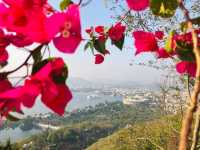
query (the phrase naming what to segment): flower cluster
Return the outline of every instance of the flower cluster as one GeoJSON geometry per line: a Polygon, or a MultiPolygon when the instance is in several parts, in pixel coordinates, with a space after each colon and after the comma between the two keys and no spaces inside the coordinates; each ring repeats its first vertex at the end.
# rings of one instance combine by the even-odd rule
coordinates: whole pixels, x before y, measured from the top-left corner
{"type": "Polygon", "coordinates": [[[26,61],[22,65],[11,71],[0,73],[0,117],[6,117],[10,115],[10,112],[14,112],[23,113],[22,106],[30,108],[34,105],[36,98],[40,95],[43,103],[48,107],[59,115],[63,115],[67,104],[72,99],[72,95],[65,82],[66,82],[68,71],[67,67],[62,58],[52,58],[44,59],[41,53],[42,48],[47,46],[51,41],[58,50],[64,53],[74,53],[82,40],[80,14],[79,9],[79,5],[72,3],[62,11],[57,11],[49,4],[47,0],[2,0],[0,3],[0,63],[1,67],[6,66],[9,55],[6,49],[11,44],[19,49],[27,46],[39,44],[39,47],[31,51],[26,61]],[[34,60],[32,68],[32,73],[26,73],[24,84],[14,87],[8,79],[8,75],[27,65],[28,61],[31,57],[34,60]]]}
{"type": "MultiPolygon", "coordinates": [[[[145,52],[152,52],[156,54],[158,59],[161,58],[172,58],[176,57],[179,60],[176,65],[176,70],[181,74],[187,74],[191,76],[191,77],[195,77],[196,73],[196,66],[197,68],[195,56],[193,52],[193,47],[192,36],[191,32],[182,34],[175,33],[173,30],[170,34],[169,32],[169,37],[164,39],[164,33],[160,31],[157,31],[154,33],[142,31],[134,31],[133,34],[134,40],[135,38],[136,55],[145,52]],[[165,47],[161,44],[164,40],[165,42],[165,47]]],[[[131,10],[138,11],[142,11],[151,6],[151,10],[153,14],[163,17],[170,17],[174,15],[176,9],[178,4],[177,1],[157,1],[151,0],[153,1],[145,0],[126,0],[128,6],[131,10]],[[171,12],[167,11],[167,7],[171,12]]],[[[200,31],[200,30],[196,30],[197,35],[199,35],[200,31]]],[[[200,45],[200,39],[199,37],[198,45],[200,45]]]]}
{"type": "MultiPolygon", "coordinates": [[[[191,32],[182,34],[179,34],[174,32],[170,33],[169,37],[165,40],[166,43],[164,49],[163,47],[159,48],[158,40],[162,40],[162,39],[164,35],[163,33],[159,31],[155,33],[140,31],[136,31],[132,33],[135,40],[136,54],[136,55],[140,53],[147,52],[152,52],[156,53],[157,57],[160,58],[172,58],[176,57],[181,61],[177,62],[176,69],[180,74],[188,74],[192,77],[195,77],[196,71],[196,61],[195,56],[193,52],[193,47],[192,36],[191,32]]],[[[199,35],[200,34],[200,30],[196,30],[197,35],[199,35]]],[[[199,46],[200,44],[200,39],[199,37],[198,44],[199,46]]]]}
{"type": "Polygon", "coordinates": [[[92,27],[88,29],[86,29],[86,33],[89,35],[90,39],[86,45],[85,49],[87,49],[89,47],[91,48],[93,53],[95,57],[95,64],[100,64],[104,61],[104,57],[108,54],[110,54],[110,53],[106,48],[106,43],[108,39],[110,39],[112,44],[116,46],[117,48],[122,49],[123,47],[124,42],[125,34],[126,27],[120,23],[118,23],[113,26],[109,28],[107,28],[103,26],[92,27]],[[94,49],[97,51],[97,54],[95,54],[94,49]]]}
{"type": "Polygon", "coordinates": [[[149,5],[149,0],[126,0],[128,5],[131,10],[140,11],[146,9],[149,5]]]}
{"type": "Polygon", "coordinates": [[[33,70],[33,74],[29,78],[25,80],[25,84],[22,86],[16,87],[12,87],[11,83],[6,79],[2,79],[0,82],[1,83],[0,94],[0,105],[1,115],[3,116],[7,116],[11,110],[19,113],[22,112],[22,105],[26,107],[31,108],[34,104],[36,99],[40,94],[43,103],[50,108],[55,112],[61,115],[63,115],[65,110],[65,107],[72,97],[72,95],[70,91],[65,83],[67,76],[68,71],[62,59],[60,58],[53,58],[49,60],[45,60],[39,64],[38,65],[37,70],[33,70]]]}
{"type": "MultiPolygon", "coordinates": [[[[81,36],[81,26],[80,21],[79,6],[74,4],[70,5],[66,11],[61,12],[57,12],[53,10],[46,0],[4,0],[0,5],[0,27],[7,30],[7,32],[15,33],[18,35],[22,36],[27,40],[31,42],[48,43],[52,40],[56,48],[61,51],[67,53],[74,53],[77,47],[80,43],[82,39],[81,36]]],[[[24,46],[21,42],[25,42],[22,40],[18,40],[17,46],[24,46]]]]}

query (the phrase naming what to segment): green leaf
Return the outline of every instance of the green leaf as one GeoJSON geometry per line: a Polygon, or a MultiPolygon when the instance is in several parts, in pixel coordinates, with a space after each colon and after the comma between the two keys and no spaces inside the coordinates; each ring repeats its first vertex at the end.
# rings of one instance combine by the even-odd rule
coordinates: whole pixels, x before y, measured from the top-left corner
{"type": "Polygon", "coordinates": [[[193,51],[193,46],[184,42],[180,41],[176,41],[176,50],[177,48],[176,52],[178,55],[179,59],[183,60],[181,61],[185,61],[194,62],[195,60],[195,55],[193,51]]]}
{"type": "Polygon", "coordinates": [[[64,10],[71,4],[72,4],[74,3],[70,0],[65,0],[61,1],[60,5],[60,9],[63,11],[64,10]]]}
{"type": "Polygon", "coordinates": [[[94,46],[93,41],[88,41],[90,42],[87,42],[84,48],[84,51],[86,51],[89,47],[94,55],[94,46]]]}
{"type": "Polygon", "coordinates": [[[119,41],[113,41],[112,39],[112,44],[114,45],[121,50],[123,49],[124,42],[125,38],[125,36],[123,36],[123,38],[119,41]]]}
{"type": "MultiPolygon", "coordinates": [[[[68,78],[68,67],[65,65],[61,71],[59,70],[55,70],[55,72],[53,72],[52,71],[51,76],[54,82],[59,84],[60,83],[65,83],[67,78],[68,78]]],[[[35,64],[32,69],[32,75],[34,75],[36,73],[49,62],[53,60],[55,58],[50,58],[46,59],[35,64]]]]}
{"type": "Polygon", "coordinates": [[[195,56],[192,50],[190,49],[183,49],[181,50],[182,49],[176,51],[178,55],[178,56],[182,61],[186,61],[193,62],[195,61],[195,56]]]}
{"type": "Polygon", "coordinates": [[[170,31],[169,35],[165,42],[165,48],[168,53],[171,53],[173,50],[172,46],[173,42],[172,44],[173,40],[173,37],[175,33],[175,31],[170,31]]]}
{"type": "Polygon", "coordinates": [[[42,45],[38,47],[33,51],[32,56],[35,64],[36,63],[37,63],[41,61],[42,60],[42,56],[41,51],[43,47],[43,45],[42,45]]]}
{"type": "Polygon", "coordinates": [[[60,84],[65,83],[67,78],[68,78],[68,68],[65,64],[65,66],[62,70],[61,73],[57,74],[56,72],[52,74],[53,81],[58,84],[60,84]]]}
{"type": "Polygon", "coordinates": [[[93,54],[94,54],[94,43],[91,41],[89,45],[90,48],[93,54]]]}
{"type": "Polygon", "coordinates": [[[44,60],[34,64],[33,66],[31,75],[34,75],[36,73],[44,66],[51,60],[48,59],[46,59],[44,60]]]}
{"type": "Polygon", "coordinates": [[[10,121],[11,121],[15,122],[20,120],[20,119],[13,115],[9,114],[8,114],[6,119],[10,121]]]}
{"type": "Polygon", "coordinates": [[[154,15],[160,16],[164,18],[168,18],[173,16],[174,15],[176,10],[178,6],[178,4],[177,0],[151,0],[150,2],[150,6],[151,10],[154,15]]]}
{"type": "Polygon", "coordinates": [[[85,51],[89,48],[91,47],[91,41],[88,41],[84,47],[84,51],[85,51]]]}
{"type": "Polygon", "coordinates": [[[97,39],[94,39],[94,43],[93,41],[94,47],[99,53],[104,54],[105,54],[106,50],[105,52],[105,42],[107,41],[101,41],[97,39]]]}

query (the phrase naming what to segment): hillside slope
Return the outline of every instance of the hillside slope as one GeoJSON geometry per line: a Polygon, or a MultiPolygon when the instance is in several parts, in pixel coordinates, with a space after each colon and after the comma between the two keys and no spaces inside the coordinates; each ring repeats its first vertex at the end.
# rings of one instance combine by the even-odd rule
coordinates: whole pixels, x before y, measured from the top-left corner
{"type": "Polygon", "coordinates": [[[54,121],[63,125],[63,128],[55,131],[48,130],[40,134],[31,137],[16,144],[21,148],[24,145],[29,144],[29,149],[36,150],[41,150],[41,147],[43,147],[43,150],[48,149],[67,150],[82,150],[88,147],[100,139],[108,136],[122,128],[124,128],[133,124],[137,124],[141,122],[148,121],[152,120],[156,118],[160,118],[160,112],[154,108],[151,108],[147,106],[142,105],[132,106],[128,106],[124,105],[120,102],[113,102],[115,103],[100,104],[94,107],[88,108],[84,110],[78,111],[65,118],[60,119],[56,121],[56,119],[52,116],[48,119],[54,121]]]}
{"type": "Polygon", "coordinates": [[[95,143],[91,146],[86,149],[89,150],[158,150],[175,150],[177,149],[179,133],[178,132],[180,128],[181,123],[180,122],[180,117],[176,116],[169,116],[171,117],[166,117],[164,118],[146,122],[135,124],[137,125],[130,126],[120,130],[112,135],[105,138],[100,139],[95,143]]]}

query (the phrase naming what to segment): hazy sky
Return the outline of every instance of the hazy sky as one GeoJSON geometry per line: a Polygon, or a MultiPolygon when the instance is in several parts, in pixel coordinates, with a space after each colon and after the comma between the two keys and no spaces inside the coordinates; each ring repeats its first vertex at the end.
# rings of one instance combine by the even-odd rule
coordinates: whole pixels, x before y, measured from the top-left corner
{"type": "MultiPolygon", "coordinates": [[[[148,60],[152,58],[151,54],[137,56],[136,58],[134,55],[134,48],[132,39],[127,39],[125,43],[125,47],[131,47],[131,49],[124,49],[123,52],[119,50],[112,46],[108,45],[108,50],[111,50],[111,55],[106,57],[104,63],[100,65],[94,65],[94,58],[89,51],[84,52],[83,47],[84,43],[82,43],[75,54],[71,55],[66,55],[68,54],[63,55],[55,50],[55,55],[62,55],[68,64],[70,71],[70,76],[75,77],[79,77],[92,80],[99,79],[106,79],[127,81],[127,80],[147,82],[158,81],[160,78],[160,73],[154,69],[152,69],[135,65],[131,66],[129,65],[132,59],[136,61],[136,62],[140,61],[140,62],[148,60]]],[[[83,31],[84,33],[84,29],[89,27],[92,25],[112,25],[112,19],[110,19],[111,14],[108,8],[105,7],[104,0],[93,0],[88,6],[81,9],[81,15],[83,31]]],[[[55,0],[49,0],[56,6],[55,0]]]]}
{"type": "MultiPolygon", "coordinates": [[[[151,54],[137,56],[136,58],[134,55],[134,48],[132,39],[127,39],[125,42],[125,47],[131,47],[131,49],[124,49],[123,52],[117,49],[113,46],[108,45],[108,50],[111,50],[111,55],[107,56],[104,63],[100,65],[94,65],[94,56],[88,51],[84,53],[83,47],[85,43],[82,43],[77,50],[75,54],[71,55],[67,54],[63,54],[59,52],[51,45],[51,50],[52,54],[58,56],[62,56],[68,65],[69,69],[69,73],[70,77],[80,77],[84,79],[94,80],[98,79],[99,80],[103,79],[110,80],[114,80],[127,81],[127,80],[143,82],[152,82],[160,80],[160,72],[156,71],[155,69],[151,69],[146,67],[137,66],[137,65],[130,66],[131,60],[139,61],[142,62],[152,58],[151,54]]],[[[93,0],[87,7],[81,8],[81,14],[83,34],[85,29],[91,26],[100,25],[111,25],[113,20],[109,18],[111,14],[108,8],[105,7],[104,0],[93,0]]],[[[9,48],[9,52],[15,55],[10,55],[9,61],[15,66],[20,64],[26,56],[23,51],[17,51],[13,48],[9,48]]],[[[59,0],[49,0],[53,6],[58,7],[59,0]]]]}

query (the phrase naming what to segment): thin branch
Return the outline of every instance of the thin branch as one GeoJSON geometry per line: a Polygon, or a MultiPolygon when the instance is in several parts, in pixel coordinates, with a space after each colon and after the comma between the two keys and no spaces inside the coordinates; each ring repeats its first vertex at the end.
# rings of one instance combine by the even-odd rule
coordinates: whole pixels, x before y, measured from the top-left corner
{"type": "Polygon", "coordinates": [[[43,46],[44,45],[40,45],[37,47],[32,51],[30,53],[27,57],[23,63],[14,69],[10,71],[6,72],[1,72],[0,75],[0,79],[2,77],[3,78],[8,76],[8,75],[13,73],[17,71],[23,67],[28,64],[28,62],[32,56],[35,51],[40,50],[43,46]]]}
{"type": "Polygon", "coordinates": [[[190,77],[191,76],[187,75],[187,83],[186,84],[189,98],[191,99],[189,100],[192,100],[191,97],[190,84],[190,77]]]}
{"type": "Polygon", "coordinates": [[[79,0],[78,6],[79,5],[81,5],[83,1],[84,0],[79,0]]]}
{"type": "Polygon", "coordinates": [[[10,74],[15,72],[20,69],[27,64],[27,63],[31,57],[32,55],[32,53],[30,53],[23,63],[21,65],[14,69],[8,72],[6,72],[6,74],[10,74]]]}
{"type": "Polygon", "coordinates": [[[195,124],[194,129],[192,143],[191,150],[195,150],[197,147],[199,137],[200,123],[200,107],[198,107],[198,110],[196,114],[195,124]]]}

